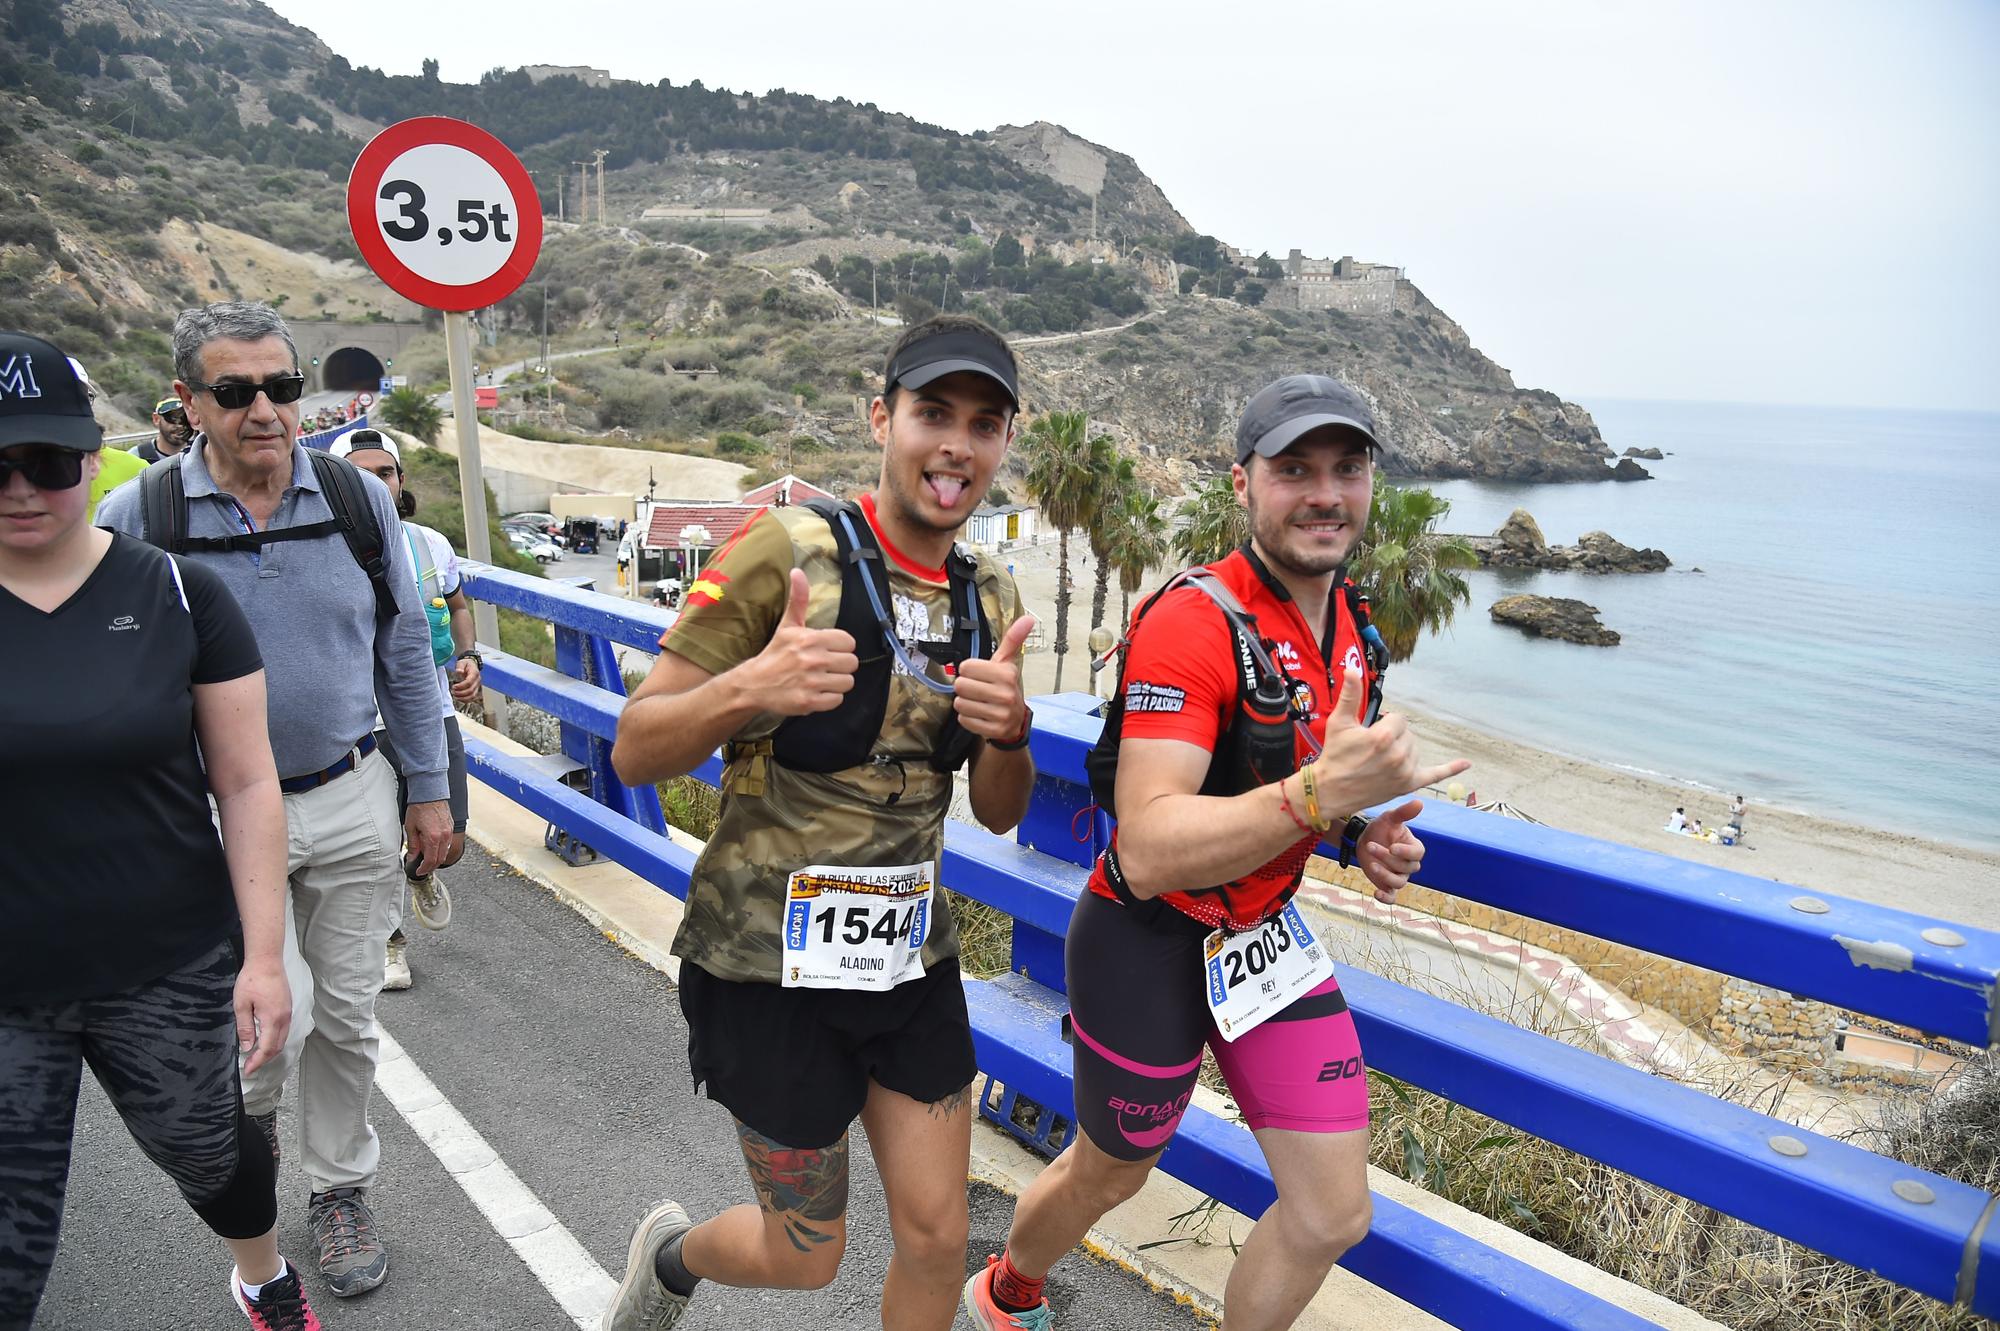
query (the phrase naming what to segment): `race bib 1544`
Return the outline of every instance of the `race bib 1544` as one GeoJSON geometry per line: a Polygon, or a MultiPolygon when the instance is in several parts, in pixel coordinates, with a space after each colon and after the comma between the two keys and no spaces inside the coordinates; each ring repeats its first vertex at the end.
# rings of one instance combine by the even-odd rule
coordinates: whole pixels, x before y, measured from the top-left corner
{"type": "Polygon", "coordinates": [[[928,928],[932,893],[931,864],[887,867],[809,866],[790,875],[783,927],[782,987],[827,988],[884,991],[923,973],[921,955],[928,928]]]}

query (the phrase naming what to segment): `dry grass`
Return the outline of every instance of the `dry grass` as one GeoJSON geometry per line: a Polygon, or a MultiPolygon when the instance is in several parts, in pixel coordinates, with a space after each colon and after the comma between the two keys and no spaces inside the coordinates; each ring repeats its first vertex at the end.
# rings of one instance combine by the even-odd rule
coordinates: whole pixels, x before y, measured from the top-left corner
{"type": "MultiPolygon", "coordinates": [[[[1604,1270],[1742,1331],[1819,1331],[1832,1328],[1907,1328],[1911,1331],[1967,1331],[1996,1324],[1949,1307],[1381,1073],[1371,1071],[1372,1163],[1604,1270]]],[[[1889,1101],[1879,1120],[1855,1135],[1870,1150],[1990,1191],[2000,1188],[2000,1074],[1990,1053],[1974,1060],[1946,1087],[1889,1101]]],[[[1737,1064],[1708,1070],[1698,1090],[1768,1111],[1786,1088],[1737,1064]]],[[[1587,1044],[1591,1033],[1564,1018],[1533,1017],[1522,1023],[1570,1044],[1587,1044]]],[[[1496,1015],[1518,1022],[1533,1006],[1517,1004],[1496,1015]]]]}

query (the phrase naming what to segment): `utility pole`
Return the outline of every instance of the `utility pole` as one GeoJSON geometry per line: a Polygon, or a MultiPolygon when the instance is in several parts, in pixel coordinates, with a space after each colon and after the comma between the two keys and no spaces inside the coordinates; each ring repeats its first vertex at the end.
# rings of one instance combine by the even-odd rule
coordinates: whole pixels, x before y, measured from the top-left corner
{"type": "Polygon", "coordinates": [[[869,261],[871,269],[871,318],[879,320],[879,312],[877,282],[877,267],[876,260],[871,257],[869,261]]]}
{"type": "Polygon", "coordinates": [[[604,162],[608,154],[606,150],[596,149],[594,153],[597,176],[598,220],[600,225],[607,225],[604,181],[604,162]]]}
{"type": "Polygon", "coordinates": [[[579,169],[581,193],[580,222],[588,225],[590,213],[589,163],[574,160],[569,164],[575,168],[579,169]]]}

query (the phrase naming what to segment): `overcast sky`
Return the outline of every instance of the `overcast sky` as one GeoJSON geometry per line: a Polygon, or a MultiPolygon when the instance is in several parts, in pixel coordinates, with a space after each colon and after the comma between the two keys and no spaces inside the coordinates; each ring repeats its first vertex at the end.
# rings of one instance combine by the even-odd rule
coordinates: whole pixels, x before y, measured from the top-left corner
{"type": "Polygon", "coordinates": [[[1458,2],[1155,4],[854,5],[812,0],[736,4],[483,0],[471,25],[465,7],[382,0],[270,0],[353,62],[411,74],[431,55],[451,82],[530,62],[598,65],[620,78],[850,97],[963,131],[1043,119],[1134,157],[1194,226],[1245,248],[1396,263],[1523,385],[1566,395],[2000,409],[2000,5],[1991,1],[1646,3],[1458,2]]]}

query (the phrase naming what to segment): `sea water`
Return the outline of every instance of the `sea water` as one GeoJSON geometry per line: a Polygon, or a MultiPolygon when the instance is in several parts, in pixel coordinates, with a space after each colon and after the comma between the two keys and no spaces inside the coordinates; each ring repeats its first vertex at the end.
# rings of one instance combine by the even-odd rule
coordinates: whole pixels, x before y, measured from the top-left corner
{"type": "Polygon", "coordinates": [[[1586,402],[1612,448],[1661,448],[1650,482],[1558,485],[1457,481],[1427,483],[1453,506],[1445,530],[1488,535],[1517,507],[1532,513],[1550,544],[1573,544],[1583,532],[1602,529],[1630,546],[1661,548],[1674,562],[1667,573],[1614,575],[1494,570],[1465,574],[1473,596],[1446,633],[1428,638],[1390,674],[1391,693],[1418,707],[1545,748],[1718,792],[1700,811],[1715,824],[1724,792],[1848,821],[1985,847],[2000,846],[2000,451],[2000,415],[1611,400],[1586,402]],[[1535,638],[1490,621],[1489,605],[1512,592],[1583,599],[1624,641],[1609,649],[1535,638]]]}

